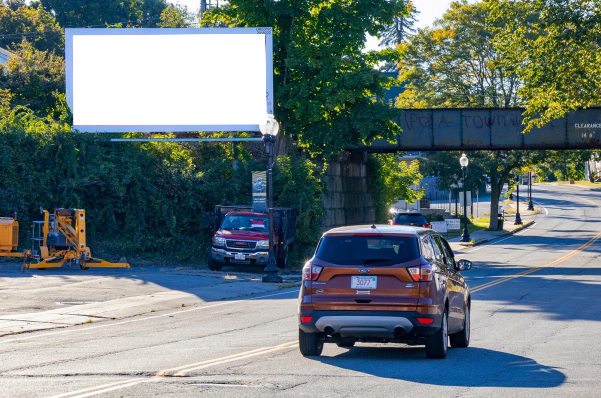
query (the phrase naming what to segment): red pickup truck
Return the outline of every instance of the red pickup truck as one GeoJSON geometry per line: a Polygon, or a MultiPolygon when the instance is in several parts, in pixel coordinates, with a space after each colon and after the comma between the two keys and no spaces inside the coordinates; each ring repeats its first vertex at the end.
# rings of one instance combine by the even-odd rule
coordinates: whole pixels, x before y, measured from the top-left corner
{"type": "MultiPolygon", "coordinates": [[[[269,217],[267,213],[253,212],[251,206],[241,205],[219,205],[215,207],[214,226],[214,233],[211,250],[208,256],[208,267],[212,270],[219,270],[225,265],[250,265],[265,266],[268,260],[269,248],[269,217]]],[[[296,208],[273,208],[274,226],[274,237],[276,262],[278,268],[285,268],[289,249],[295,238],[296,208]]]]}

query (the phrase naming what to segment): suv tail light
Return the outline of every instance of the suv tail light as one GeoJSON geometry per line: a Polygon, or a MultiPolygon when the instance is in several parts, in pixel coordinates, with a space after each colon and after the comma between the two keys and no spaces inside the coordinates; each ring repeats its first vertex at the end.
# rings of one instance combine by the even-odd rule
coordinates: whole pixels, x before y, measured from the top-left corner
{"type": "Polygon", "coordinates": [[[302,270],[303,280],[312,281],[313,281],[317,280],[320,274],[324,267],[313,265],[310,263],[306,263],[302,270]]]}
{"type": "Polygon", "coordinates": [[[411,276],[414,281],[432,281],[433,275],[433,267],[429,264],[420,266],[407,268],[411,276]]]}
{"type": "Polygon", "coordinates": [[[430,228],[430,224],[423,224],[423,227],[426,228],[430,228]]]}

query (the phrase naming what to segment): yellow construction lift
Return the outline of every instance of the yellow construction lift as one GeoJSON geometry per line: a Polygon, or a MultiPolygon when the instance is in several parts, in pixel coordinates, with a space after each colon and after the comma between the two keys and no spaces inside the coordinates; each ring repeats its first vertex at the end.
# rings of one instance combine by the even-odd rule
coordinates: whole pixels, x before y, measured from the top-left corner
{"type": "Polygon", "coordinates": [[[86,221],[85,210],[58,208],[51,214],[46,210],[41,209],[44,221],[33,221],[33,245],[32,250],[27,250],[22,253],[16,252],[18,241],[18,224],[16,219],[0,218],[0,256],[9,257],[24,257],[24,262],[23,268],[60,268],[68,261],[78,265],[83,271],[91,267],[114,268],[129,268],[129,263],[112,263],[91,256],[91,252],[86,243],[86,221]],[[9,228],[12,232],[8,232],[9,228]]]}

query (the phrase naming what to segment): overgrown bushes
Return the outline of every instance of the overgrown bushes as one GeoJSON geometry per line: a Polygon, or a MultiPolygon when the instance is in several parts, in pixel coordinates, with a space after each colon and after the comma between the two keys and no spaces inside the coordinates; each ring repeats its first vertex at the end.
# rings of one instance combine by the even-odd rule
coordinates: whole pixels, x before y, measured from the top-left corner
{"type": "MultiPolygon", "coordinates": [[[[251,170],[264,169],[264,162],[254,160],[246,150],[238,151],[239,167],[233,170],[231,154],[225,144],[209,145],[185,149],[175,144],[110,143],[106,136],[68,133],[4,132],[0,134],[0,216],[11,216],[15,211],[19,213],[22,248],[29,247],[30,227],[31,221],[40,218],[39,208],[70,207],[86,209],[89,221],[88,237],[94,250],[94,245],[115,256],[143,254],[147,257],[172,255],[174,260],[202,259],[210,241],[210,230],[204,228],[204,213],[212,211],[215,204],[226,202],[235,203],[251,203],[251,170]]],[[[308,246],[313,245],[319,232],[321,182],[312,163],[301,157],[279,157],[275,173],[275,198],[277,206],[296,206],[299,210],[297,233],[297,247],[292,256],[300,258],[308,246]]]]}

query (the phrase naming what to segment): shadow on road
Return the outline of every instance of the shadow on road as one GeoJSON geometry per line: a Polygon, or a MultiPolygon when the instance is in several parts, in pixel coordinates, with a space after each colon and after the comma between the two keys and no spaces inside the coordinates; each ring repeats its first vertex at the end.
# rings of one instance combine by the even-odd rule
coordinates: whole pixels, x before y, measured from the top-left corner
{"type": "Polygon", "coordinates": [[[566,380],[566,376],[556,368],[540,364],[530,358],[482,348],[472,347],[465,349],[450,349],[447,357],[444,361],[427,359],[423,347],[377,347],[357,346],[344,353],[330,357],[324,356],[313,359],[325,364],[367,374],[378,377],[440,386],[477,387],[549,388],[559,386],[566,380]]]}

